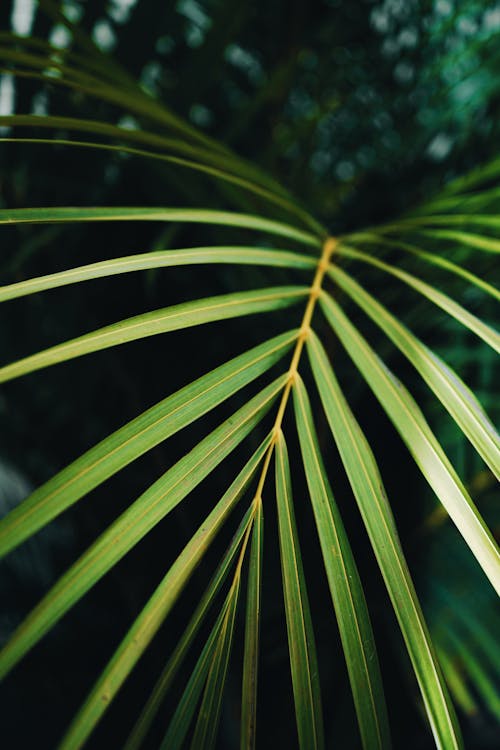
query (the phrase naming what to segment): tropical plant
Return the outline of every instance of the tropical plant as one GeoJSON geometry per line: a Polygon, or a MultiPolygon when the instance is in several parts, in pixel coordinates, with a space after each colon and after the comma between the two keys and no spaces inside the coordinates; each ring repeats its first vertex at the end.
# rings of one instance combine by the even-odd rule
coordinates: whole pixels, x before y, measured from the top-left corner
{"type": "MultiPolygon", "coordinates": [[[[1,286],[0,302],[100,278],[154,269],[196,265],[199,279],[214,265],[279,268],[279,283],[193,299],[138,314],[1,366],[0,381],[4,383],[69,360],[148,337],[211,323],[274,315],[279,332],[202,374],[192,350],[183,355],[182,338],[176,338],[175,356],[190,356],[193,379],[109,435],[38,488],[0,521],[0,553],[5,556],[118,472],[241,392],[238,408],[206,433],[201,428],[190,448],[124,510],[63,575],[22,622],[0,653],[0,673],[4,678],[64,615],[229,457],[236,455],[240,466],[233,476],[224,470],[225,489],[176,556],[107,663],[60,743],[63,749],[83,747],[179,599],[202,562],[214,568],[205,590],[167,658],[126,742],[127,750],[142,746],[171,688],[178,697],[160,747],[164,748],[215,746],[232,651],[241,651],[240,747],[259,746],[257,713],[262,589],[266,571],[263,534],[269,506],[275,501],[287,638],[298,743],[305,750],[326,746],[323,714],[331,698],[322,691],[308,585],[310,569],[300,550],[317,539],[344,655],[363,748],[389,748],[390,728],[374,634],[356,557],[333,491],[332,454],[338,452],[397,620],[436,746],[447,750],[463,746],[450,692],[464,711],[476,701],[459,673],[462,668],[498,717],[492,678],[460,633],[468,619],[443,628],[441,615],[430,635],[405,557],[392,511],[383,480],[392,467],[376,465],[377,443],[367,439],[348,400],[349,390],[337,363],[348,355],[354,366],[351,378],[368,386],[464,542],[448,541],[459,556],[469,548],[496,592],[500,590],[500,559],[494,538],[441,442],[413,396],[368,341],[376,326],[411,365],[454,422],[453,436],[463,435],[495,478],[500,472],[500,441],[489,416],[459,375],[384,304],[399,283],[424,299],[426,312],[439,307],[455,332],[463,329],[498,354],[500,339],[493,327],[458,302],[463,283],[478,291],[485,306],[500,297],[495,287],[461,263],[466,254],[499,253],[500,218],[496,212],[498,159],[453,181],[422,204],[389,222],[335,236],[270,176],[183,120],[143,88],[60,12],[57,4],[45,0],[40,6],[71,33],[74,46],[60,51],[42,39],[3,34],[0,54],[12,76],[42,82],[114,107],[133,118],[133,128],[95,119],[17,114],[0,117],[1,126],[15,128],[13,136],[1,140],[21,145],[100,150],[133,157],[212,180],[224,208],[147,206],[1,208],[0,225],[50,224],[62,230],[67,224],[93,222],[156,222],[176,228],[185,224],[216,225],[245,237],[245,244],[170,247],[175,234],[164,234],[163,249],[110,258],[1,286]],[[317,532],[295,521],[305,504],[302,469],[317,532]],[[298,438],[302,468],[289,460],[289,447],[298,438]],[[24,128],[48,128],[52,137],[20,135],[24,128]],[[197,653],[186,677],[180,672],[193,649],[197,653]],[[443,271],[444,291],[433,284],[435,269],[443,271]],[[244,629],[240,644],[234,634],[243,611],[244,629]],[[330,434],[317,434],[324,417],[330,434]],[[224,537],[225,526],[233,524],[232,536],[224,537]]],[[[443,517],[436,511],[428,523],[439,525],[443,517]]],[[[235,324],[229,334],[240,340],[235,324]]]]}

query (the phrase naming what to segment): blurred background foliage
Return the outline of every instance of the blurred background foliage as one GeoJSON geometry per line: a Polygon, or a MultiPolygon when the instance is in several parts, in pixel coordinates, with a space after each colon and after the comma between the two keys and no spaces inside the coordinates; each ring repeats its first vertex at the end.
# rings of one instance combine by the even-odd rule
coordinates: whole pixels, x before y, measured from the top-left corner
{"type": "MultiPolygon", "coordinates": [[[[246,0],[88,0],[45,3],[52,15],[30,0],[1,0],[0,31],[20,35],[19,49],[34,36],[50,41],[63,57],[73,49],[74,33],[56,17],[59,12],[85,32],[129,74],[194,125],[273,175],[335,234],[392,218],[429,198],[449,180],[497,156],[500,128],[500,4],[478,0],[269,0],[257,3],[246,0]]],[[[284,317],[246,319],[139,342],[68,363],[8,385],[0,394],[0,512],[5,512],[40,483],[107,434],[181,385],[289,323],[284,317]]],[[[461,719],[468,749],[498,748],[500,658],[494,643],[500,624],[492,591],[455,529],[447,521],[387,419],[343,353],[337,351],[336,370],[378,460],[428,621],[461,719]]],[[[2,734],[6,747],[51,748],[164,570],[239,463],[233,457],[104,579],[2,686],[2,734]]],[[[118,152],[0,143],[0,206],[5,207],[56,205],[192,205],[265,213],[269,208],[241,191],[190,172],[118,152]]],[[[94,281],[80,288],[64,288],[7,303],[0,315],[2,363],[133,314],[200,296],[277,283],[290,275],[281,269],[212,268],[207,271],[175,268],[94,281]]],[[[211,415],[131,465],[1,564],[1,643],[60,573],[118,513],[216,422],[211,415]]],[[[106,258],[159,248],[251,242],[245,230],[136,224],[1,227],[2,284],[106,258]]],[[[332,453],[329,468],[361,571],[378,641],[396,749],[433,747],[395,621],[337,455],[332,453]]],[[[492,418],[496,418],[494,354],[464,329],[400,283],[354,264],[365,285],[382,297],[390,309],[448,362],[477,394],[492,418]]],[[[262,748],[296,743],[278,557],[272,505],[267,505],[262,673],[259,711],[262,748]]],[[[347,299],[348,313],[415,396],[492,529],[499,529],[498,494],[484,465],[405,360],[347,299]]],[[[309,583],[322,672],[329,746],[358,747],[354,711],[325,581],[313,573],[309,583]]],[[[203,587],[203,571],[194,580],[88,746],[120,747],[203,587]]],[[[7,62],[0,75],[0,114],[47,114],[98,119],[133,129],[139,122],[126,112],[56,83],[14,77],[7,62]]],[[[487,321],[495,324],[494,302],[479,290],[431,265],[426,275],[487,321]]],[[[240,657],[236,650],[222,717],[220,748],[236,746],[240,657]]],[[[299,503],[305,484],[299,477],[297,513],[307,573],[318,569],[319,557],[310,512],[299,503]]],[[[494,259],[462,249],[448,256],[494,284],[494,259]]],[[[172,710],[169,703],[149,740],[155,748],[172,710]]],[[[1,135],[50,137],[47,131],[3,128],[1,135]]],[[[413,257],[386,250],[390,261],[414,270],[413,257]]],[[[217,417],[231,413],[247,392],[218,408],[217,417]]],[[[498,191],[492,191],[490,206],[500,205],[498,191]]],[[[325,330],[334,358],[338,347],[325,330]]]]}

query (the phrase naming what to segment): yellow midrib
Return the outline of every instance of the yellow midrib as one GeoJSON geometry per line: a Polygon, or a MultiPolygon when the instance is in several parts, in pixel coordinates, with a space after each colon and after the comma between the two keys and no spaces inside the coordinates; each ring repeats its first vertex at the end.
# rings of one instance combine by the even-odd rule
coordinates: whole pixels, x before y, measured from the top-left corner
{"type": "Polygon", "coordinates": [[[338,245],[337,238],[329,236],[324,242],[321,256],[318,262],[300,328],[299,334],[289,367],[287,380],[280,403],[273,428],[271,442],[265,457],[255,497],[260,499],[265,482],[276,443],[278,439],[287,405],[294,383],[304,345],[310,333],[310,326],[317,300],[321,292],[323,280],[330,264],[330,260],[338,245]]]}

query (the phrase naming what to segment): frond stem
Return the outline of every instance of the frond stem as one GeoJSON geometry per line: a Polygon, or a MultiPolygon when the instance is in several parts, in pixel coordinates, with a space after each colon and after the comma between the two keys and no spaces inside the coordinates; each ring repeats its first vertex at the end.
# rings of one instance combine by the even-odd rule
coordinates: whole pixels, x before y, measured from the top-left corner
{"type": "Polygon", "coordinates": [[[251,532],[254,526],[255,520],[261,501],[260,496],[256,495],[252,502],[252,512],[249,518],[248,523],[242,543],[235,570],[231,587],[232,590],[238,585],[242,567],[251,532]]]}
{"type": "Polygon", "coordinates": [[[337,238],[329,236],[324,242],[321,256],[318,262],[300,328],[299,334],[289,367],[287,380],[278,409],[272,432],[272,437],[269,447],[265,456],[261,473],[255,496],[256,501],[261,502],[262,493],[275,445],[279,436],[286,408],[296,377],[303,348],[311,330],[310,326],[317,300],[321,293],[324,276],[329,267],[331,258],[337,247],[339,242],[337,238]]]}

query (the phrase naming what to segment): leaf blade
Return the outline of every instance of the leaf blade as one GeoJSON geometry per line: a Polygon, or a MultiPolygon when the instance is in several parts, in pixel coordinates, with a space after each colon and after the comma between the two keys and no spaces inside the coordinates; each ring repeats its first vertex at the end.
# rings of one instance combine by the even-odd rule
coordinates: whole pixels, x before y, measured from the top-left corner
{"type": "Polygon", "coordinates": [[[306,475],[324,562],[347,664],[363,746],[366,750],[376,748],[387,750],[391,745],[384,696],[372,629],[359,576],[345,531],[333,497],[322,461],[307,393],[300,377],[296,376],[293,393],[296,421],[306,475]]]}
{"type": "Polygon", "coordinates": [[[276,492],[283,586],[289,646],[289,656],[295,704],[295,714],[299,739],[299,746],[304,750],[311,750],[324,747],[324,736],[320,686],[315,641],[304,573],[293,506],[290,469],[284,434],[280,431],[275,447],[276,492]]]}
{"type": "Polygon", "coordinates": [[[0,384],[43,368],[115,346],[147,337],[216,321],[284,308],[296,303],[309,292],[308,287],[278,287],[248,292],[235,293],[188,302],[135,316],[52,347],[0,368],[0,384]]]}
{"type": "Polygon", "coordinates": [[[228,597],[223,607],[189,679],[166,733],[160,745],[158,750],[178,750],[182,747],[205,684],[211,661],[212,661],[226,612],[230,602],[228,597]]]}
{"type": "Polygon", "coordinates": [[[202,247],[150,252],[102,261],[56,273],[34,278],[8,285],[0,286],[0,302],[1,302],[60,287],[115,275],[150,269],[207,264],[236,264],[305,269],[315,268],[316,262],[314,258],[294,252],[262,248],[229,246],[227,247],[202,247]]]}
{"type": "Polygon", "coordinates": [[[369,293],[343,271],[335,267],[329,273],[336,282],[366,313],[384,332],[412,364],[455,421],[496,476],[500,479],[500,439],[492,423],[472,392],[451,368],[424,344],[369,293]]]}
{"type": "Polygon", "coordinates": [[[417,233],[437,239],[443,239],[461,244],[483,251],[496,254],[500,254],[500,239],[483,235],[462,231],[434,229],[430,230],[419,229],[417,233]]]}
{"type": "Polygon", "coordinates": [[[402,438],[427,481],[457,527],[496,590],[500,593],[500,560],[495,542],[462,483],[456,474],[416,403],[404,387],[385,366],[358,331],[349,321],[337,303],[329,296],[323,295],[320,300],[321,307],[327,319],[351,358],[376,396],[402,438]]]}
{"type": "MultiPolygon", "coordinates": [[[[172,607],[229,513],[242,495],[265,453],[270,441],[269,435],[244,467],[229,488],[198,529],[173,564],[135,621],[99,678],[71,725],[60,746],[67,749],[80,747],[91,733],[155,634],[172,607]]],[[[250,515],[249,524],[254,516],[250,515]]]]}
{"type": "Polygon", "coordinates": [[[211,750],[215,745],[224,689],[232,646],[240,586],[240,576],[238,570],[230,592],[231,596],[218,638],[208,674],[204,692],[191,744],[191,750],[200,750],[204,748],[211,750]]]}
{"type": "Polygon", "coordinates": [[[134,157],[148,159],[169,164],[206,175],[211,178],[234,185],[259,197],[268,203],[279,207],[289,213],[296,216],[304,226],[311,228],[316,232],[317,237],[321,237],[324,231],[308,213],[288,198],[248,179],[214,166],[180,156],[173,155],[122,145],[114,145],[98,142],[56,138],[51,139],[39,138],[10,138],[2,137],[0,142],[16,144],[58,146],[80,149],[129,154],[134,157]]]}
{"type": "Polygon", "coordinates": [[[385,247],[392,247],[400,249],[430,264],[435,265],[463,278],[468,282],[500,301],[500,291],[484,280],[461,266],[456,264],[436,253],[425,251],[414,245],[409,243],[387,238],[383,235],[379,235],[366,233],[355,234],[356,241],[363,243],[376,244],[385,247]]]}
{"type": "Polygon", "coordinates": [[[422,216],[409,216],[399,221],[384,226],[380,228],[382,232],[405,229],[412,229],[419,226],[436,225],[436,226],[443,225],[448,226],[459,225],[463,226],[472,225],[494,228],[500,228],[500,217],[496,215],[486,214],[467,214],[458,214],[457,213],[440,215],[438,214],[422,216]]]}
{"type": "Polygon", "coordinates": [[[193,641],[214,599],[218,593],[228,574],[231,565],[234,560],[250,522],[253,510],[251,506],[247,511],[234,535],[232,540],[206,590],[167,663],[156,683],[149,698],[131,732],[122,750],[139,750],[159,710],[167,692],[179,669],[185,656],[193,641]]]}
{"type": "Polygon", "coordinates": [[[100,484],[143,454],[197,419],[262,374],[279,361],[290,349],[297,337],[299,331],[290,331],[261,344],[223,364],[169,396],[116,431],[89,450],[37,489],[22,503],[0,520],[0,558],[5,555],[100,484]]]}
{"type": "Polygon", "coordinates": [[[448,296],[425,282],[421,279],[400,269],[349,246],[341,245],[339,252],[346,257],[364,262],[377,268],[397,278],[420,293],[474,333],[492,348],[496,353],[500,353],[500,335],[492,328],[460,305],[448,296]]]}
{"type": "Polygon", "coordinates": [[[255,508],[250,553],[247,592],[245,634],[243,663],[241,724],[240,733],[240,750],[254,750],[256,743],[257,698],[257,689],[260,635],[262,574],[263,542],[263,511],[261,498],[255,498],[255,508]]]}
{"type": "Polygon", "coordinates": [[[318,249],[321,243],[318,237],[286,223],[264,218],[251,214],[205,209],[158,207],[99,207],[60,207],[0,209],[0,224],[41,223],[58,223],[104,221],[142,221],[203,223],[239,227],[282,236],[318,249]]]}
{"type": "Polygon", "coordinates": [[[258,424],[277,397],[286,382],[286,376],[282,376],[266,387],[233,415],[208,435],[152,485],[114,521],[76,562],[69,568],[18,628],[0,653],[0,676],[5,675],[82,596],[205,478],[252,430],[258,424]]]}
{"type": "Polygon", "coordinates": [[[462,747],[460,732],[455,714],[432,644],[430,636],[404,556],[396,527],[376,462],[369,445],[342,392],[326,354],[318,338],[312,332],[307,341],[307,349],[313,372],[327,419],[360,511],[397,617],[420,688],[429,719],[438,747],[445,749],[462,747]]]}
{"type": "Polygon", "coordinates": [[[252,164],[244,160],[228,151],[218,148],[214,150],[179,138],[166,137],[153,132],[137,128],[127,128],[96,120],[48,115],[30,115],[15,114],[0,116],[0,126],[17,128],[22,127],[45,128],[81,132],[86,132],[112,138],[113,140],[134,142],[163,150],[188,156],[214,166],[222,166],[227,170],[239,175],[244,174],[249,178],[281,195],[290,197],[282,186],[252,164]]]}

